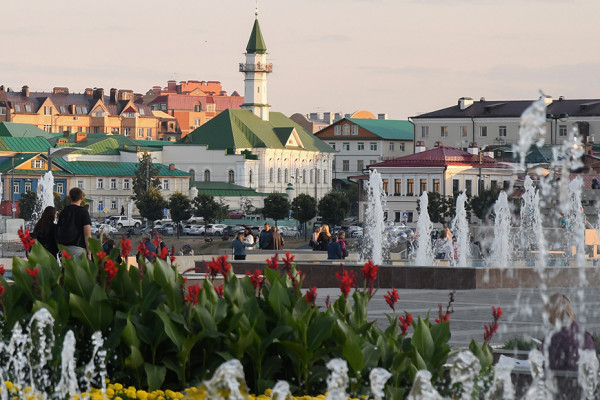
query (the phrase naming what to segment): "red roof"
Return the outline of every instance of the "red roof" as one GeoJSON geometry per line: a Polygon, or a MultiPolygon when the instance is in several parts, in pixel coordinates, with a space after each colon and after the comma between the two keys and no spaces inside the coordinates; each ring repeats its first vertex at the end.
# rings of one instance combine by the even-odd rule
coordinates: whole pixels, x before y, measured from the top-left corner
{"type": "Polygon", "coordinates": [[[216,111],[219,112],[229,108],[240,109],[244,101],[244,97],[232,96],[195,96],[171,94],[158,97],[151,102],[151,104],[167,102],[167,110],[185,110],[194,111],[194,105],[199,102],[202,106],[202,109],[205,110],[206,104],[214,102],[215,104],[216,111]]]}
{"type": "MultiPolygon", "coordinates": [[[[451,147],[441,146],[432,149],[398,158],[375,164],[368,165],[371,167],[434,167],[457,166],[464,166],[479,167],[480,163],[480,156],[471,154],[463,150],[451,147]]],[[[508,165],[499,163],[493,158],[483,155],[481,157],[481,164],[482,168],[511,168],[508,165]]]]}

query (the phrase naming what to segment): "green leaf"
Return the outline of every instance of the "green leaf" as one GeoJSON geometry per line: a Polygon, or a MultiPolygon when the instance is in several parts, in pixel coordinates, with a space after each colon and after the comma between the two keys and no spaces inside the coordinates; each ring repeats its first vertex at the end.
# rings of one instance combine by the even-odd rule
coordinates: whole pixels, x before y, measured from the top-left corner
{"type": "Polygon", "coordinates": [[[155,310],[154,312],[159,316],[163,323],[165,332],[172,342],[173,342],[179,351],[182,347],[184,338],[180,330],[167,314],[161,310],[155,310]]]}
{"type": "Polygon", "coordinates": [[[217,331],[217,325],[213,317],[206,308],[198,306],[193,307],[193,312],[198,319],[203,329],[211,331],[217,331]]]}
{"type": "Polygon", "coordinates": [[[317,320],[308,327],[308,332],[307,337],[308,341],[307,345],[309,350],[313,351],[322,345],[322,343],[330,337],[331,337],[334,324],[335,320],[331,317],[326,316],[317,320]]]}
{"type": "Polygon", "coordinates": [[[273,283],[270,291],[268,299],[269,304],[276,314],[277,316],[281,317],[285,310],[287,310],[290,306],[290,301],[289,296],[287,291],[282,284],[278,281],[273,283]]]}
{"type": "Polygon", "coordinates": [[[368,342],[365,342],[362,347],[362,352],[364,360],[365,360],[364,365],[364,369],[369,370],[373,369],[373,368],[377,367],[379,359],[381,355],[381,350],[376,346],[368,342]]]}
{"type": "Polygon", "coordinates": [[[65,270],[64,281],[65,290],[82,297],[87,297],[92,291],[96,283],[96,277],[91,275],[87,269],[77,264],[72,260],[65,260],[64,265],[65,270]]]}
{"type": "Polygon", "coordinates": [[[102,301],[96,301],[93,305],[84,298],[73,293],[69,294],[69,303],[71,307],[73,316],[86,325],[91,332],[99,330],[103,331],[112,323],[113,310],[109,303],[102,301]]]}
{"type": "Polygon", "coordinates": [[[130,355],[125,359],[125,365],[127,368],[135,370],[139,368],[144,362],[143,357],[140,351],[137,347],[131,346],[129,346],[130,351],[130,355]]]}
{"type": "Polygon", "coordinates": [[[357,336],[353,333],[347,337],[344,345],[342,354],[349,364],[352,369],[356,372],[360,372],[364,366],[364,358],[361,349],[359,340],[357,336]]]}
{"type": "Polygon", "coordinates": [[[414,331],[412,339],[412,344],[424,358],[428,360],[432,357],[434,350],[434,342],[429,329],[424,321],[420,317],[414,331]]]}
{"type": "Polygon", "coordinates": [[[164,381],[166,374],[167,370],[165,366],[161,366],[153,365],[148,363],[144,363],[144,369],[146,373],[147,382],[149,391],[154,391],[160,389],[164,381]]]}
{"type": "Polygon", "coordinates": [[[305,347],[298,342],[286,341],[281,341],[280,344],[285,348],[293,353],[299,360],[302,364],[306,364],[309,359],[309,354],[305,347]]]}

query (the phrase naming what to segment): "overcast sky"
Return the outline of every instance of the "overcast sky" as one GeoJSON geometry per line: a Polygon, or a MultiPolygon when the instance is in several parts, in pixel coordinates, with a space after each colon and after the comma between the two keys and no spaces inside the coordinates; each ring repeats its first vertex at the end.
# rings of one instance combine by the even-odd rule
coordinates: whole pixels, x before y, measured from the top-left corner
{"type": "MultiPolygon", "coordinates": [[[[557,98],[600,98],[599,0],[259,0],[259,19],[274,72],[269,75],[269,101],[273,110],[285,113],[327,111],[348,113],[363,109],[401,119],[452,105],[462,96],[492,100],[535,99],[540,91],[557,98]]],[[[255,0],[128,0],[83,1],[79,0],[28,0],[8,2],[2,5],[0,35],[4,50],[0,59],[0,83],[17,90],[26,84],[34,91],[50,90],[56,86],[68,86],[72,92],[80,92],[87,87],[117,88],[145,92],[154,85],[166,85],[167,80],[219,80],[228,94],[236,90],[243,95],[243,75],[238,71],[254,20],[255,0]]]]}

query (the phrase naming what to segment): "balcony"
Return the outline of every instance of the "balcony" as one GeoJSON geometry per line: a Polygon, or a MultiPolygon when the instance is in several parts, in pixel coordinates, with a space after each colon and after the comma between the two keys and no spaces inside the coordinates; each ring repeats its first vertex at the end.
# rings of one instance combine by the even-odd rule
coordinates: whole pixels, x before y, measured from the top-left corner
{"type": "Polygon", "coordinates": [[[272,72],[272,65],[271,63],[265,64],[260,63],[256,64],[240,63],[239,66],[239,71],[242,72],[264,72],[268,73],[272,72]]]}

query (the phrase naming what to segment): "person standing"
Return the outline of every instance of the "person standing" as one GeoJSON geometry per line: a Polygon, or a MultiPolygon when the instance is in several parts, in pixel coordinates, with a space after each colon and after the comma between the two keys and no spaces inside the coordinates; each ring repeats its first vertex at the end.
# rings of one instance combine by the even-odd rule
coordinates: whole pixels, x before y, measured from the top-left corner
{"type": "Polygon", "coordinates": [[[330,242],[327,247],[328,257],[329,260],[334,259],[332,260],[339,259],[343,259],[343,256],[340,244],[337,239],[338,238],[334,235],[333,235],[330,242]]]}
{"type": "Polygon", "coordinates": [[[272,249],[276,250],[280,250],[284,248],[284,240],[282,236],[278,231],[278,230],[277,226],[273,226],[271,229],[272,238],[272,242],[273,246],[272,249]]]}
{"type": "Polygon", "coordinates": [[[120,215],[123,216],[125,215],[125,210],[123,205],[122,204],[121,209],[120,215]]]}
{"type": "Polygon", "coordinates": [[[317,244],[318,250],[324,251],[328,251],[328,245],[330,241],[331,237],[331,235],[329,229],[329,225],[325,224],[326,225],[323,225],[322,229],[317,239],[317,244]]]}
{"type": "Polygon", "coordinates": [[[346,232],[341,230],[338,234],[338,238],[337,240],[340,245],[341,250],[342,254],[342,258],[345,259],[348,255],[349,253],[346,246],[345,238],[346,232]]]}
{"type": "Polygon", "coordinates": [[[273,238],[272,233],[270,229],[270,225],[267,223],[264,224],[264,228],[261,232],[260,235],[259,244],[261,249],[273,249],[273,242],[272,244],[273,238]]]}
{"type": "Polygon", "coordinates": [[[56,236],[57,227],[55,223],[56,215],[56,209],[52,206],[47,206],[43,212],[39,220],[36,224],[33,230],[33,237],[47,250],[55,257],[59,254],[59,250],[57,245],[56,236]]]}
{"type": "Polygon", "coordinates": [[[57,243],[66,247],[73,255],[78,256],[82,254],[86,254],[87,258],[91,260],[91,254],[88,241],[91,236],[91,220],[88,211],[80,205],[83,200],[83,192],[79,187],[74,187],[69,192],[69,197],[71,204],[67,206],[59,213],[57,227],[57,243]]]}
{"type": "Polygon", "coordinates": [[[255,242],[254,237],[250,228],[246,227],[244,230],[244,234],[245,238],[244,242],[248,244],[252,245],[252,247],[248,247],[249,250],[252,250],[254,247],[255,242]]]}
{"type": "Polygon", "coordinates": [[[254,244],[250,244],[245,241],[244,233],[238,231],[236,238],[232,241],[233,247],[234,260],[246,260],[246,247],[252,248],[254,244]]]}

